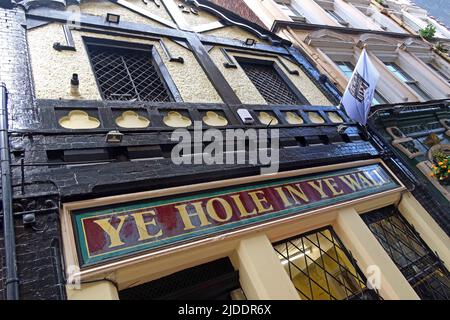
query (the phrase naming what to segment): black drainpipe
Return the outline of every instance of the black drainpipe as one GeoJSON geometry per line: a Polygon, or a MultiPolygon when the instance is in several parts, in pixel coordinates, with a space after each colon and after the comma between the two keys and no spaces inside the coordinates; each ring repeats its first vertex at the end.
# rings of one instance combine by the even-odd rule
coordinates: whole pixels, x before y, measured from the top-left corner
{"type": "Polygon", "coordinates": [[[5,259],[6,261],[6,296],[7,300],[19,300],[19,280],[17,274],[17,269],[15,243],[14,221],[12,205],[12,186],[11,181],[10,158],[9,146],[8,129],[7,96],[7,90],[5,84],[1,83],[0,86],[1,105],[0,114],[0,154],[2,181],[3,224],[4,228],[5,259]]]}

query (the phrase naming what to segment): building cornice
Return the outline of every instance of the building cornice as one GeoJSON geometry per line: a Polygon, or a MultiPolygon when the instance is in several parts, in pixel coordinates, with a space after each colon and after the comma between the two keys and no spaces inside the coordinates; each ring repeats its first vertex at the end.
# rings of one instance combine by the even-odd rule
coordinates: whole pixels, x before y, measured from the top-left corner
{"type": "MultiPolygon", "coordinates": [[[[368,29],[364,29],[344,27],[326,25],[306,23],[302,22],[295,21],[291,21],[275,20],[271,28],[272,32],[277,32],[281,29],[286,28],[290,28],[296,30],[319,30],[324,29],[346,34],[372,34],[379,35],[396,38],[405,39],[410,38],[419,39],[423,39],[418,35],[407,33],[401,33],[382,31],[368,29]]],[[[450,39],[440,38],[434,38],[433,40],[437,41],[446,42],[450,42],[450,39]]]]}

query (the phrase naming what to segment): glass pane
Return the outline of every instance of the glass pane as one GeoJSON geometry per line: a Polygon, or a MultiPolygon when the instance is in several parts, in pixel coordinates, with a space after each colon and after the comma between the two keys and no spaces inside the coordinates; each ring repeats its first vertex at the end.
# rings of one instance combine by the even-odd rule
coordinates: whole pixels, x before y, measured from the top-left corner
{"type": "Polygon", "coordinates": [[[447,81],[450,82],[450,76],[448,76],[438,67],[432,63],[428,63],[427,65],[436,72],[443,78],[447,81]]]}
{"type": "Polygon", "coordinates": [[[431,97],[422,89],[415,83],[410,83],[409,86],[420,96],[425,100],[431,100],[431,97]]]}
{"type": "Polygon", "coordinates": [[[385,64],[388,70],[392,72],[395,76],[403,82],[413,81],[413,79],[402,70],[399,66],[394,63],[387,63],[385,64]]]}
{"type": "Polygon", "coordinates": [[[414,230],[400,214],[396,208],[392,207],[388,207],[363,215],[362,218],[388,254],[411,285],[419,296],[423,299],[440,300],[446,300],[450,299],[450,277],[448,271],[444,266],[439,259],[428,247],[414,230]]]}
{"type": "Polygon", "coordinates": [[[350,256],[347,250],[344,248],[331,227],[299,236],[293,239],[287,240],[275,245],[274,248],[277,253],[281,263],[295,286],[299,295],[302,299],[315,300],[325,300],[364,299],[379,299],[378,294],[366,294],[370,290],[366,287],[364,277],[350,256]]]}
{"type": "Polygon", "coordinates": [[[336,21],[340,24],[344,26],[348,26],[348,23],[338,14],[333,10],[326,10],[327,13],[336,21]]]}

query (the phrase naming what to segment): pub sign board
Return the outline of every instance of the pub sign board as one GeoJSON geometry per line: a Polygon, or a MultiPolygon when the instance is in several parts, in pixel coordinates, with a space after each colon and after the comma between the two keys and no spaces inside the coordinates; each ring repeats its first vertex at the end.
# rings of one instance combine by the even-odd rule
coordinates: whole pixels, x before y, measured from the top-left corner
{"type": "Polygon", "coordinates": [[[365,166],[306,176],[291,177],[201,192],[113,205],[96,208],[75,210],[71,212],[81,267],[87,267],[126,257],[164,248],[225,233],[257,224],[289,216],[302,214],[312,210],[395,189],[401,185],[379,164],[365,166]]]}

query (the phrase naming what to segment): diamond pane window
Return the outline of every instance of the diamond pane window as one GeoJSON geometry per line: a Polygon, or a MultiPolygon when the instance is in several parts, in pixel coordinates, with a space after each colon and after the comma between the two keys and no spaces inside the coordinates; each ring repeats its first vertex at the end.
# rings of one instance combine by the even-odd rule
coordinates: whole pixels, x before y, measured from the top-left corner
{"type": "Polygon", "coordinates": [[[243,61],[239,61],[240,65],[265,100],[270,104],[300,105],[305,104],[288,85],[275,68],[274,65],[243,61]]]}
{"type": "Polygon", "coordinates": [[[92,64],[101,93],[105,100],[136,101],[163,102],[168,102],[172,100],[169,92],[152,58],[152,52],[150,49],[146,50],[134,49],[87,44],[92,64]]]}
{"type": "Polygon", "coordinates": [[[366,280],[349,252],[343,245],[331,227],[327,227],[297,237],[292,239],[283,241],[274,245],[274,248],[282,264],[292,281],[301,299],[308,300],[375,300],[380,299],[377,293],[371,290],[366,287],[366,280]]]}
{"type": "Polygon", "coordinates": [[[392,207],[388,207],[363,215],[363,219],[382,246],[414,289],[421,299],[430,300],[446,300],[450,299],[450,276],[448,271],[437,256],[436,256],[404,218],[400,214],[396,208],[392,207]]]}

